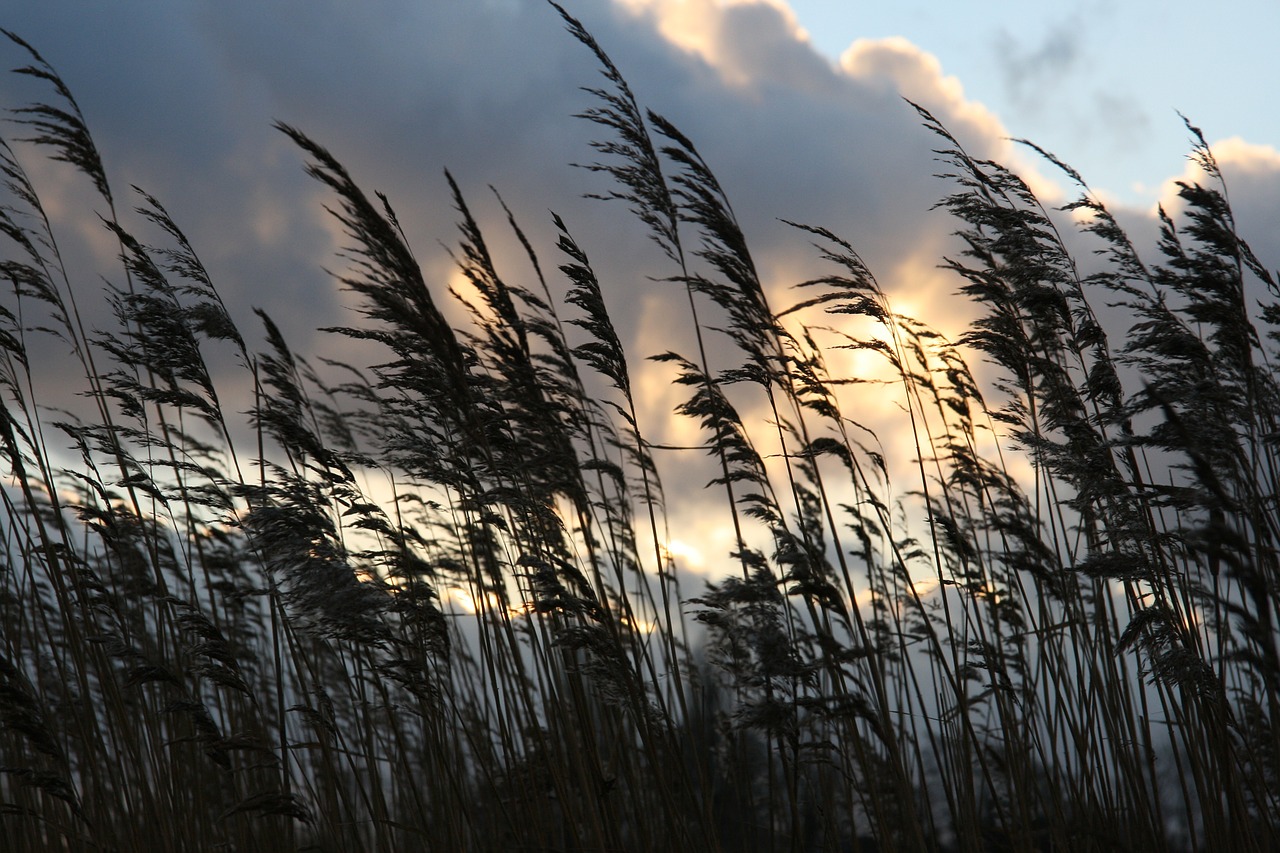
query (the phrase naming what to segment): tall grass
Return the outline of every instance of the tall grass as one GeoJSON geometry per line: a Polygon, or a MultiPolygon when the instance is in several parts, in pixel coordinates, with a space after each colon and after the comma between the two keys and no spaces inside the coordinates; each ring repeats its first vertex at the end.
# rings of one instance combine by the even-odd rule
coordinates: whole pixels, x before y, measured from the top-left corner
{"type": "Polygon", "coordinates": [[[556,246],[536,248],[500,198],[511,240],[531,261],[519,281],[500,270],[467,199],[449,178],[459,225],[454,259],[470,287],[465,298],[425,279],[387,196],[366,194],[331,153],[299,129],[281,125],[331,197],[348,245],[340,279],[362,319],[343,334],[382,354],[369,366],[297,355],[265,314],[253,335],[236,328],[196,250],[157,199],[140,192],[123,212],[71,91],[32,47],[8,33],[49,97],[12,112],[26,138],[0,144],[4,185],[0,379],[5,480],[0,598],[0,799],[7,850],[685,850],[689,851],[1270,850],[1280,845],[1280,572],[1277,567],[1277,283],[1238,235],[1219,167],[1199,131],[1188,124],[1203,183],[1179,185],[1180,213],[1162,213],[1155,256],[1146,259],[1076,172],[1037,148],[1081,193],[1060,217],[1004,166],[975,158],[924,108],[963,251],[942,261],[978,317],[957,341],[897,312],[851,244],[820,226],[794,225],[830,272],[796,285],[791,305],[772,307],[728,198],[693,143],[669,120],[644,110],[600,44],[557,5],[604,75],[584,116],[597,135],[596,195],[621,200],[667,259],[654,278],[686,299],[696,352],[627,353],[609,315],[610,286],[560,217],[556,246]],[[72,274],[23,158],[59,159],[88,178],[120,262],[104,275],[115,317],[100,330],[79,309],[99,285],[72,274]],[[694,590],[672,554],[660,472],[676,453],[709,455],[723,520],[736,534],[723,574],[694,590]],[[700,424],[704,446],[678,452],[650,442],[630,374],[638,354],[666,363],[686,396],[677,413],[700,424]],[[867,394],[895,394],[917,462],[899,471],[854,414],[867,394]],[[61,351],[83,406],[39,386],[33,357],[61,351]],[[848,348],[882,358],[890,384],[833,371],[829,357],[848,348]],[[1059,223],[1078,222],[1091,254],[1075,257],[1059,223]],[[471,322],[451,327],[439,299],[462,299],[471,322]],[[1132,318],[1122,329],[1096,306],[1115,303],[1132,318]],[[222,400],[253,399],[246,422],[222,400]]]}

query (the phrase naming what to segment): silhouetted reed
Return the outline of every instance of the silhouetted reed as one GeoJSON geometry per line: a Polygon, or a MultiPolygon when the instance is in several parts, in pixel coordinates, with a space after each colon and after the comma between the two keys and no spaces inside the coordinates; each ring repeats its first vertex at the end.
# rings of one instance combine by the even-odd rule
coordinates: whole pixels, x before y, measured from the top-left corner
{"type": "Polygon", "coordinates": [[[929,111],[914,107],[933,135],[961,251],[941,261],[977,315],[956,341],[900,313],[850,243],[822,227],[790,223],[829,269],[772,307],[728,197],[694,144],[670,121],[643,108],[599,43],[562,8],[551,3],[598,61],[604,78],[582,116],[597,133],[593,196],[622,201],[670,266],[653,279],[686,300],[696,353],[648,353],[686,393],[676,413],[699,424],[703,446],[678,451],[651,443],[631,381],[635,363],[609,316],[610,286],[559,215],[549,264],[499,197],[508,233],[486,234],[456,181],[446,176],[459,226],[453,260],[471,288],[465,297],[425,277],[386,195],[369,196],[331,153],[297,128],[280,125],[336,200],[331,211],[348,239],[340,279],[361,319],[331,332],[367,343],[381,359],[355,366],[297,355],[265,313],[258,341],[235,326],[195,248],[158,200],[139,190],[135,214],[123,214],[71,90],[30,45],[6,32],[50,98],[10,112],[27,138],[1,144],[4,302],[0,305],[0,438],[7,467],[0,588],[0,800],[8,849],[911,851],[1273,849],[1280,843],[1280,568],[1277,564],[1280,401],[1271,348],[1280,337],[1280,288],[1237,232],[1221,172],[1200,131],[1188,124],[1203,182],[1179,184],[1180,212],[1160,212],[1155,258],[1147,260],[1078,173],[1034,145],[1081,193],[1059,211],[1047,210],[1016,173],[970,154],[929,111]],[[109,284],[110,326],[96,330],[79,308],[97,291],[70,273],[23,157],[61,160],[88,178],[120,257],[109,284]],[[671,453],[707,454],[734,543],[722,570],[695,592],[672,552],[660,473],[671,453]],[[915,468],[895,466],[856,412],[865,391],[897,394],[915,468]],[[36,381],[31,355],[52,337],[84,404],[49,396],[36,381]],[[882,378],[834,373],[827,355],[846,348],[882,358],[882,378]],[[517,277],[498,269],[493,240],[513,240],[530,265],[517,277]],[[244,420],[224,404],[234,374],[253,407],[244,420]],[[1077,258],[1059,228],[1075,221],[1094,252],[1077,258]],[[470,320],[451,326],[440,299],[461,299],[470,320]],[[1096,305],[1119,302],[1133,319],[1126,328],[1096,305]]]}

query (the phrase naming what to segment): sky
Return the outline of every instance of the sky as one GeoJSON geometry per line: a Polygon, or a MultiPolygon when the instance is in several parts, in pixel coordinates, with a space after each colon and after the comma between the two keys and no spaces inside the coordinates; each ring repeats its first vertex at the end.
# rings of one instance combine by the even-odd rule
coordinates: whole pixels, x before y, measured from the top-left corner
{"type": "Polygon", "coordinates": [[[856,40],[902,36],[937,57],[946,72],[962,81],[967,97],[982,103],[996,113],[1013,136],[1040,142],[1077,168],[1095,186],[1130,204],[1156,203],[1164,181],[1180,168],[1187,141],[1179,111],[1215,140],[1235,135],[1259,144],[1280,145],[1280,114],[1266,107],[1267,92],[1280,77],[1280,55],[1274,48],[1274,34],[1280,31],[1280,4],[1269,0],[1225,0],[1209,8],[1186,0],[1083,0],[1071,3],[1030,3],[1019,0],[943,3],[909,0],[887,3],[790,0],[790,6],[817,51],[836,59],[856,40]]]}
{"type": "MultiPolygon", "coordinates": [[[[501,235],[505,216],[490,188],[497,189],[546,258],[555,257],[551,210],[561,215],[598,268],[615,321],[633,357],[643,414],[666,441],[697,443],[696,429],[668,417],[681,395],[667,368],[642,361],[650,353],[693,350],[690,330],[662,277],[674,272],[621,205],[582,198],[611,189],[603,177],[571,165],[592,161],[599,129],[573,117],[594,103],[582,87],[600,84],[597,66],[544,0],[128,0],[110,4],[49,0],[8,5],[0,22],[38,49],[75,92],[123,205],[133,184],[158,197],[186,232],[244,330],[258,329],[254,306],[271,313],[297,351],[345,359],[350,343],[317,329],[359,320],[327,269],[340,269],[343,238],[324,209],[327,193],[303,174],[304,157],[271,123],[285,121],[326,146],[364,187],[388,193],[429,279],[442,294],[459,280],[446,248],[457,235],[444,170],[449,168],[483,225],[501,235]]],[[[829,2],[818,0],[565,0],[628,79],[640,101],[677,124],[715,170],[737,212],[775,306],[795,299],[791,286],[825,270],[808,241],[781,220],[821,225],[853,243],[902,311],[957,333],[967,311],[953,296],[959,283],[937,268],[956,225],[932,207],[951,188],[935,176],[937,143],[904,97],[931,110],[974,156],[996,158],[1017,168],[1048,202],[1063,203],[1075,192],[1055,170],[1008,140],[1026,136],[1071,163],[1129,224],[1140,246],[1155,242],[1154,204],[1171,198],[1170,180],[1188,175],[1188,137],[1177,110],[1203,128],[1222,162],[1242,230],[1266,265],[1280,268],[1280,116],[1267,99],[1280,74],[1280,3],[1225,0],[1212,9],[1188,2],[829,2]]],[[[91,319],[106,316],[90,302],[115,251],[82,180],[20,148],[61,232],[91,319]]],[[[0,106],[15,107],[48,94],[25,78],[0,76],[0,106]]],[[[515,277],[530,275],[514,240],[494,238],[499,261],[515,277]]],[[[27,62],[19,48],[0,46],[0,66],[27,62]]],[[[48,382],[60,382],[57,359],[49,359],[48,382]]],[[[729,358],[722,340],[711,356],[729,358]]]]}

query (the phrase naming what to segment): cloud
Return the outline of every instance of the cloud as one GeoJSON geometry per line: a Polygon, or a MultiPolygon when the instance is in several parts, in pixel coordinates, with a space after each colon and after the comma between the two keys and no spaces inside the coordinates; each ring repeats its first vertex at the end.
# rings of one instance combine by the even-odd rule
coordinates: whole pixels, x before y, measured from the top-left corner
{"type": "Polygon", "coordinates": [[[859,84],[892,93],[920,104],[944,120],[953,133],[991,145],[1001,146],[1001,141],[1007,135],[998,118],[980,103],[969,100],[959,79],[945,74],[937,57],[925,51],[900,36],[876,40],[858,39],[841,55],[840,64],[842,71],[859,84]]]}
{"type": "MultiPolygon", "coordinates": [[[[1238,137],[1230,137],[1211,142],[1209,146],[1222,174],[1229,203],[1241,237],[1247,241],[1265,267],[1280,278],[1280,235],[1276,232],[1275,223],[1280,222],[1280,150],[1273,146],[1253,143],[1238,137]]],[[[1184,203],[1178,197],[1178,182],[1213,184],[1196,161],[1189,159],[1182,173],[1167,180],[1162,186],[1158,204],[1175,217],[1184,209],[1184,203]]],[[[1155,206],[1147,213],[1154,218],[1155,206]]]]}
{"type": "Polygon", "coordinates": [[[1113,147],[1119,149],[1126,146],[1126,139],[1131,147],[1133,139],[1144,136],[1150,136],[1153,130],[1151,116],[1134,95],[1098,90],[1093,93],[1093,113],[1098,117],[1093,126],[1110,137],[1113,147]]]}
{"type": "Polygon", "coordinates": [[[1002,78],[1011,101],[1030,111],[1046,101],[1044,95],[1047,90],[1053,90],[1081,60],[1084,52],[1082,46],[1086,33],[1086,18],[1079,12],[1055,24],[1036,42],[1028,44],[1024,37],[1015,35],[1003,28],[996,33],[993,54],[999,61],[1002,78]]]}
{"type": "Polygon", "coordinates": [[[706,62],[727,86],[743,88],[782,88],[794,91],[811,91],[829,88],[834,81],[830,64],[812,49],[792,10],[780,0],[621,0],[622,5],[652,24],[664,39],[706,62]]]}
{"type": "MultiPolygon", "coordinates": [[[[136,183],[164,200],[213,264],[226,267],[221,282],[235,302],[254,300],[295,309],[299,278],[314,292],[336,238],[322,225],[321,192],[301,175],[301,156],[269,125],[277,118],[299,127],[326,146],[368,187],[387,190],[424,254],[452,238],[454,218],[440,173],[446,166],[489,219],[496,218],[485,187],[497,186],[526,224],[547,236],[544,211],[551,206],[602,240],[621,265],[661,266],[622,209],[581,204],[581,193],[606,189],[599,179],[569,166],[594,157],[587,144],[597,129],[570,117],[592,104],[579,87],[600,82],[590,55],[564,32],[554,12],[544,3],[377,0],[355,8],[343,3],[186,2],[132,4],[127,12],[57,3],[26,6],[11,23],[59,68],[82,102],[118,188],[136,183]]],[[[761,2],[632,0],[628,4],[584,3],[575,9],[627,76],[640,99],[677,123],[696,143],[725,183],[766,268],[785,269],[796,236],[775,220],[779,216],[827,225],[891,265],[941,233],[929,224],[928,209],[942,189],[931,176],[933,140],[899,98],[902,93],[929,106],[983,157],[1007,152],[995,118],[971,103],[928,55],[905,44],[858,45],[838,68],[814,52],[784,4],[761,2]]],[[[310,317],[294,309],[288,324],[300,335],[310,317]]],[[[632,305],[630,284],[616,293],[623,311],[632,305]]],[[[332,294],[314,302],[316,310],[335,310],[332,294]]]]}
{"type": "MultiPolygon", "coordinates": [[[[571,117],[594,104],[580,88],[602,82],[590,53],[567,34],[553,9],[535,0],[475,0],[256,3],[245,0],[155,0],[118,7],[28,3],[5,23],[40,49],[77,93],[120,196],[134,183],[159,197],[183,226],[248,335],[258,326],[249,309],[260,305],[277,320],[298,352],[368,362],[373,357],[317,327],[358,323],[349,300],[325,272],[345,241],[322,208],[332,200],[302,173],[303,158],[270,123],[285,120],[330,149],[362,186],[387,192],[441,301],[455,275],[442,244],[454,242],[456,216],[441,172],[450,168],[490,236],[501,267],[513,280],[528,281],[531,271],[487,186],[499,189],[553,272],[556,260],[548,207],[561,213],[600,271],[609,306],[632,356],[646,425],[681,442],[696,439],[686,425],[665,429],[675,399],[668,366],[646,363],[644,356],[667,350],[696,353],[682,288],[660,280],[675,273],[623,206],[583,200],[583,193],[609,191],[604,179],[571,166],[596,158],[588,143],[603,130],[571,117]]],[[[856,44],[838,66],[817,55],[782,3],[699,1],[570,2],[644,103],[677,123],[716,171],[738,213],[775,308],[797,299],[790,286],[827,270],[807,240],[778,218],[823,225],[856,244],[888,289],[931,309],[955,286],[933,269],[953,225],[929,209],[946,188],[933,177],[935,140],[901,98],[903,94],[929,107],[981,158],[1008,154],[998,120],[965,96],[930,55],[904,42],[856,44]]],[[[104,247],[84,238],[74,254],[79,286],[95,289],[104,247]]],[[[101,238],[95,219],[84,216],[82,190],[63,193],[65,219],[101,238]]],[[[709,347],[715,368],[734,364],[733,342],[714,335],[709,347]]],[[[5,77],[0,92],[5,104],[26,102],[32,91],[5,77]]],[[[677,493],[696,496],[710,472],[698,471],[677,493]]],[[[100,305],[87,317],[90,326],[109,325],[100,305]]],[[[12,50],[3,56],[11,65],[24,59],[12,50]]]]}
{"type": "MultiPolygon", "coordinates": [[[[642,359],[661,350],[695,351],[682,288],[662,280],[675,272],[623,207],[581,198],[611,189],[603,177],[571,166],[596,159],[589,142],[604,130],[571,117],[594,104],[581,88],[602,83],[592,56],[565,32],[555,11],[539,0],[371,0],[358,4],[311,0],[140,0],[125,6],[60,2],[24,4],[5,21],[57,66],[81,102],[120,195],[133,183],[158,196],[183,226],[248,334],[258,327],[249,307],[262,306],[275,317],[300,352],[347,357],[350,344],[315,328],[359,321],[325,269],[341,266],[334,256],[344,241],[322,207],[332,199],[302,173],[303,157],[270,124],[277,119],[296,125],[333,152],[362,186],[387,192],[441,301],[455,274],[443,245],[454,242],[456,218],[442,172],[450,168],[490,237],[504,273],[527,282],[532,272],[488,187],[496,186],[528,232],[557,291],[555,237],[547,209],[560,212],[599,270],[613,316],[634,360],[647,424],[665,424],[674,399],[668,368],[642,359]]],[[[976,157],[1025,163],[1006,140],[1004,126],[926,51],[901,39],[855,42],[836,64],[818,55],[784,3],[744,0],[584,0],[568,3],[618,65],[641,101],[682,128],[714,169],[734,205],[775,309],[796,300],[792,285],[828,270],[805,237],[779,218],[825,226],[857,247],[890,294],[953,333],[964,321],[964,308],[951,296],[959,283],[935,269],[940,256],[955,249],[952,222],[931,207],[952,187],[934,177],[937,142],[902,99],[908,97],[932,111],[976,157]]],[[[92,271],[104,250],[85,234],[84,193],[40,167],[62,204],[58,214],[83,231],[74,254],[82,287],[98,287],[92,271]]],[[[1032,78],[1079,59],[1078,33],[1066,29],[1011,60],[1032,78]]],[[[0,100],[12,106],[30,99],[30,81],[0,80],[0,100]]],[[[732,342],[720,336],[710,343],[718,367],[733,363],[732,342]]],[[[1031,170],[1032,185],[1052,199],[1059,191],[1031,170]]],[[[682,442],[691,437],[686,425],[661,431],[682,442]]],[[[0,58],[11,65],[24,59],[9,49],[0,58]]]]}

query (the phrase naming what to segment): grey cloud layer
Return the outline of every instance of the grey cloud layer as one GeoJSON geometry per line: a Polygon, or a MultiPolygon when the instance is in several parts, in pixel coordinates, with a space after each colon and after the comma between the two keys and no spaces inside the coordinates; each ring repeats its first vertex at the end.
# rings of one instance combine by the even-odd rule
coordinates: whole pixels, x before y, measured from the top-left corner
{"type": "MultiPolygon", "coordinates": [[[[84,107],[118,191],[137,183],[164,201],[205,259],[235,316],[254,330],[250,306],[262,306],[277,319],[299,351],[329,354],[342,343],[313,329],[353,320],[324,270],[341,242],[320,207],[327,199],[302,173],[302,158],[270,124],[278,119],[300,128],[330,149],[364,187],[388,192],[441,295],[448,285],[450,264],[439,242],[453,242],[454,220],[441,170],[451,168],[486,224],[500,228],[501,214],[485,185],[494,184],[526,226],[550,269],[554,260],[548,208],[560,212],[602,270],[611,307],[636,360],[662,348],[690,349],[655,277],[673,274],[624,208],[580,198],[609,188],[599,178],[568,165],[593,159],[588,143],[598,129],[570,117],[592,103],[580,88],[601,82],[592,59],[542,0],[368,0],[362,3],[157,0],[124,4],[83,4],[53,0],[10,11],[0,23],[27,38],[63,74],[84,107]]],[[[675,7],[660,0],[618,5],[598,0],[568,3],[626,75],[642,102],[675,122],[696,143],[727,189],[774,294],[815,272],[815,252],[778,217],[822,225],[851,240],[886,285],[935,319],[962,314],[950,300],[955,284],[933,271],[953,224],[929,209],[949,187],[932,176],[934,139],[902,99],[903,94],[926,105],[980,157],[1006,158],[1011,150],[996,119],[971,102],[926,53],[904,42],[859,45],[836,67],[799,40],[787,16],[771,5],[689,0],[682,13],[696,17],[698,51],[674,44],[661,33],[675,7]]],[[[1074,54],[1069,40],[1048,43],[1027,61],[1069,61],[1074,54]]],[[[28,99],[31,89],[5,77],[0,92],[6,106],[28,99]]],[[[514,275],[527,275],[516,251],[502,252],[514,275]]],[[[23,60],[15,50],[0,55],[8,66],[23,60]]]]}
{"type": "MultiPolygon", "coordinates": [[[[525,219],[542,220],[548,207],[593,224],[618,258],[620,229],[634,231],[622,210],[581,206],[578,195],[606,187],[567,164],[592,157],[586,144],[595,129],[569,117],[591,103],[578,87],[599,82],[589,55],[564,32],[552,9],[541,2],[377,2],[365,3],[132,3],[122,7],[62,3],[32,4],[4,23],[35,45],[61,71],[81,101],[118,188],[136,183],[165,200],[215,267],[225,264],[227,296],[298,311],[303,279],[312,292],[328,235],[319,227],[315,194],[300,176],[301,160],[269,126],[274,118],[298,126],[331,149],[365,185],[389,192],[427,254],[453,230],[441,170],[448,166],[477,201],[493,183],[525,219]]],[[[779,216],[822,223],[866,246],[873,259],[892,260],[922,238],[920,221],[940,189],[929,176],[931,140],[892,88],[840,74],[784,29],[781,17],[767,7],[730,7],[720,23],[723,69],[666,43],[648,18],[594,1],[574,7],[631,81],[640,98],[690,134],[719,173],[763,255],[794,237],[774,221],[779,216]],[[751,86],[731,85],[722,72],[732,66],[751,72],[751,86]]],[[[628,265],[649,255],[640,235],[618,260],[628,265]]],[[[304,332],[304,316],[286,318],[292,333],[304,332]]],[[[310,301],[319,312],[335,309],[328,296],[310,301]]],[[[991,153],[987,139],[976,139],[978,153],[991,153]]]]}

